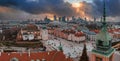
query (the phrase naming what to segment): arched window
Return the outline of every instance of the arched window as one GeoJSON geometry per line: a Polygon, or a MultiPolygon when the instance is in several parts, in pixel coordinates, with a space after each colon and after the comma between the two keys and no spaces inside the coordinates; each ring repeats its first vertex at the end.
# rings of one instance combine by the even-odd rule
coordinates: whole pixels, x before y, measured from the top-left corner
{"type": "Polygon", "coordinates": [[[36,61],[41,61],[38,59],[36,59],[36,61]]]}
{"type": "Polygon", "coordinates": [[[42,61],[47,61],[44,59],[42,59],[42,61]]]}
{"type": "Polygon", "coordinates": [[[32,58],[31,61],[34,61],[32,58]]]}
{"type": "Polygon", "coordinates": [[[99,46],[103,46],[103,44],[104,42],[100,40],[98,40],[98,44],[99,46]]]}
{"type": "Polygon", "coordinates": [[[19,61],[19,59],[15,57],[10,60],[11,61],[19,61]]]}

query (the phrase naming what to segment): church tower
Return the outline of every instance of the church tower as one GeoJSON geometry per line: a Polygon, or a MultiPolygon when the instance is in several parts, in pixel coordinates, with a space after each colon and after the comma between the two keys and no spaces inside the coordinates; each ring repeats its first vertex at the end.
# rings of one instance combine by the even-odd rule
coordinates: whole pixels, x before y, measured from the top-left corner
{"type": "Polygon", "coordinates": [[[103,5],[104,3],[103,8],[104,6],[103,13],[103,18],[102,25],[103,23],[102,28],[99,34],[97,35],[96,46],[92,51],[92,53],[91,58],[92,56],[91,61],[113,61],[113,58],[115,49],[113,48],[112,48],[111,44],[112,46],[112,41],[111,43],[112,39],[108,32],[107,31],[106,15],[106,6],[105,2],[106,4],[105,0],[103,0],[103,5]]]}

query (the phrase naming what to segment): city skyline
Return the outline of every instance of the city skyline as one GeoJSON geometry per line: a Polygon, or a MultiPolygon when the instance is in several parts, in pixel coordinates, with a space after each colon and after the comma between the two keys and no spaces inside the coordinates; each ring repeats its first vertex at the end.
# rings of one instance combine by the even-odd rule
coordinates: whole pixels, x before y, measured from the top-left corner
{"type": "Polygon", "coordinates": [[[113,0],[61,0],[4,0],[0,0],[0,61],[119,61],[120,59],[120,24],[119,19],[120,15],[119,10],[120,10],[119,6],[120,0],[113,1],[113,0]]]}
{"type": "MultiPolygon", "coordinates": [[[[102,15],[102,0],[88,0],[90,1],[86,0],[50,0],[52,1],[46,0],[16,0],[18,1],[14,0],[9,0],[11,1],[7,0],[1,0],[0,3],[0,19],[3,20],[18,20],[35,19],[42,19],[47,16],[49,17],[47,18],[53,19],[54,14],[55,15],[59,17],[60,16],[72,17],[72,16],[84,18],[90,19],[90,20],[94,18],[94,17],[99,19],[102,15]]],[[[112,1],[114,0],[106,0],[107,6],[107,21],[119,21],[120,14],[119,12],[120,8],[116,6],[119,6],[120,0],[112,1]]]]}

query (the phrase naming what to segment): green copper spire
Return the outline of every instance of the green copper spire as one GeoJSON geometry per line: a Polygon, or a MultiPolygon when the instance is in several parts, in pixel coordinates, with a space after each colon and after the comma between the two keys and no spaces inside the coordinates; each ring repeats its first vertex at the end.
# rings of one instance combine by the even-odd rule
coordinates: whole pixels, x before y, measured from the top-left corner
{"type": "Polygon", "coordinates": [[[96,44],[99,48],[100,45],[102,49],[103,48],[105,47],[106,49],[105,50],[109,49],[111,46],[111,39],[112,41],[111,37],[107,31],[107,27],[106,18],[106,7],[105,0],[103,2],[103,24],[102,28],[100,32],[97,36],[97,39],[96,44]]]}
{"type": "MultiPolygon", "coordinates": [[[[110,43],[108,41],[112,40],[111,39],[111,37],[107,31],[107,27],[106,18],[106,2],[107,1],[103,0],[103,14],[102,21],[103,19],[102,23],[102,25],[103,23],[102,28],[100,32],[97,36],[97,40],[101,40],[105,42],[102,44],[107,45],[110,43]]],[[[97,43],[98,45],[98,42],[97,43]]]]}
{"type": "Polygon", "coordinates": [[[97,54],[98,54],[109,57],[110,55],[111,57],[111,53],[112,54],[114,50],[111,46],[112,42],[111,43],[112,39],[108,32],[107,31],[106,15],[106,2],[107,1],[103,0],[103,19],[102,24],[103,22],[102,28],[103,29],[101,29],[99,34],[97,34],[96,44],[96,48],[91,51],[97,54]]]}
{"type": "Polygon", "coordinates": [[[105,0],[103,2],[103,22],[106,23],[106,5],[105,0]]]}

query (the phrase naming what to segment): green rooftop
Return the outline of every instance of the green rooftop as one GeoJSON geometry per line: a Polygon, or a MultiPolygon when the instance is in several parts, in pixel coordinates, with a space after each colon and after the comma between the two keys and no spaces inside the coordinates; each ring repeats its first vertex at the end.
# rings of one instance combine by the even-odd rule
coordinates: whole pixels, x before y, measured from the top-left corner
{"type": "Polygon", "coordinates": [[[109,57],[113,54],[111,53],[114,53],[115,49],[113,48],[109,49],[108,51],[104,51],[93,49],[92,52],[93,53],[97,54],[102,56],[109,57]]]}
{"type": "Polygon", "coordinates": [[[93,53],[97,55],[103,56],[106,57],[110,57],[115,51],[115,49],[111,47],[112,38],[111,37],[107,31],[107,27],[106,18],[106,7],[105,0],[103,2],[104,6],[103,4],[104,7],[103,12],[103,20],[102,25],[103,23],[102,28],[100,32],[97,36],[96,47],[96,49],[93,49],[92,52],[93,53]]]}
{"type": "Polygon", "coordinates": [[[107,26],[104,26],[100,32],[97,36],[97,40],[108,41],[110,41],[112,39],[108,32],[107,31],[107,26]]]}

